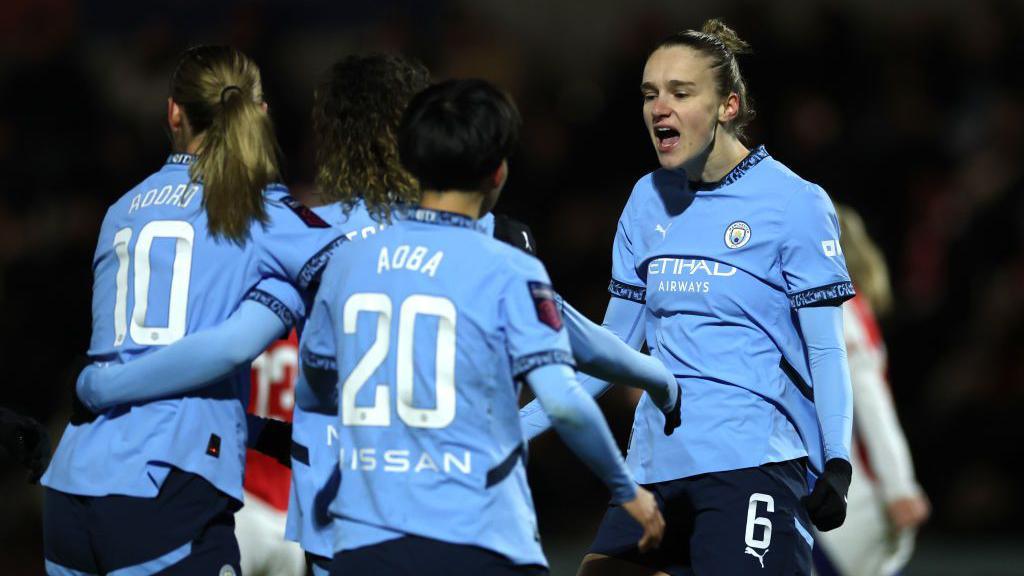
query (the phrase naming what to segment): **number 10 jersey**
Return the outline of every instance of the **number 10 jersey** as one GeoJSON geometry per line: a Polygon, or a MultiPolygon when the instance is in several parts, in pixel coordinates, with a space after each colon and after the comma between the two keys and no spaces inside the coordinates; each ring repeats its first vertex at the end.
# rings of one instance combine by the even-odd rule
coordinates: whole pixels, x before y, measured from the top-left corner
{"type": "MultiPolygon", "coordinates": [[[[288,325],[303,306],[293,290],[280,290],[282,301],[265,290],[252,290],[262,278],[280,278],[303,290],[316,281],[333,248],[345,241],[338,231],[289,196],[285,187],[272,184],[264,193],[268,222],[250,226],[250,238],[243,244],[211,237],[208,232],[202,185],[192,181],[188,172],[193,156],[174,153],[162,168],[111,205],[103,222],[94,259],[93,322],[89,355],[94,361],[126,362],[159,346],[171,344],[185,335],[223,323],[246,297],[258,299],[277,313],[288,325]]],[[[87,496],[120,495],[155,498],[171,467],[198,474],[232,497],[241,500],[246,436],[244,405],[249,395],[249,368],[244,366],[228,377],[181,397],[110,408],[92,422],[67,426],[42,483],[65,493],[87,496]]]]}

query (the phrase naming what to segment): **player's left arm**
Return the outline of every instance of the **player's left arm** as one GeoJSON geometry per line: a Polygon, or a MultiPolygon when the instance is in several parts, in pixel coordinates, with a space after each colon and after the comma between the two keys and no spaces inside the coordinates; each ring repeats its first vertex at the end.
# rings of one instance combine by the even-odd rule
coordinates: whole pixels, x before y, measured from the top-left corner
{"type": "MultiPolygon", "coordinates": [[[[331,313],[332,290],[329,284],[320,287],[313,304],[300,344],[301,378],[303,385],[296,385],[296,404],[304,410],[325,413],[336,413],[338,402],[338,375],[335,334],[331,313]]],[[[324,274],[330,274],[329,270],[324,274]]]]}
{"type": "MultiPolygon", "coordinates": [[[[564,319],[578,371],[593,377],[585,388],[595,398],[608,388],[610,381],[647,391],[658,406],[666,413],[671,411],[678,397],[678,386],[674,378],[660,362],[636,349],[642,345],[642,339],[633,347],[607,329],[596,324],[572,306],[556,293],[555,298],[564,319]]],[[[493,227],[493,238],[516,247],[529,254],[537,256],[536,242],[528,225],[502,214],[484,216],[481,221],[485,227],[493,227]]]]}
{"type": "Polygon", "coordinates": [[[841,303],[855,295],[839,240],[839,225],[832,202],[821,188],[809,184],[803,189],[794,191],[785,212],[780,247],[781,264],[791,306],[796,310],[809,361],[815,407],[824,444],[825,467],[812,492],[804,501],[812,521],[819,530],[826,531],[842,525],[846,515],[846,496],[851,478],[850,451],[852,435],[852,391],[843,336],[841,303]]]}
{"type": "Polygon", "coordinates": [[[660,361],[631,347],[607,329],[591,321],[562,298],[557,296],[562,311],[574,356],[579,371],[603,381],[619,383],[646,391],[658,407],[665,413],[671,413],[679,400],[679,387],[674,377],[660,361]]]}

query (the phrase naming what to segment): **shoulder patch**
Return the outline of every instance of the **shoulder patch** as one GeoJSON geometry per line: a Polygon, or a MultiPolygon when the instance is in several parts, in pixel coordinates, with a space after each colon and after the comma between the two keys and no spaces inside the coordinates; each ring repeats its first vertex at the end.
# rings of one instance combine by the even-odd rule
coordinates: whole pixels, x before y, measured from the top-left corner
{"type": "Polygon", "coordinates": [[[308,227],[315,228],[328,228],[331,226],[312,210],[288,194],[282,197],[281,201],[299,217],[308,227]]]}
{"type": "Polygon", "coordinates": [[[529,281],[528,284],[531,296],[532,297],[539,320],[546,325],[556,331],[560,331],[563,326],[562,318],[555,299],[555,293],[552,286],[541,282],[529,281]]]}

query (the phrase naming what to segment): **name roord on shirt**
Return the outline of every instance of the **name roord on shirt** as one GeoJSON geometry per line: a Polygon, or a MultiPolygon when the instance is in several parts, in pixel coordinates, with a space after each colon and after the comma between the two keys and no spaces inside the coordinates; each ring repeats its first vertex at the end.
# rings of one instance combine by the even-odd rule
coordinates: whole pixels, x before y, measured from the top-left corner
{"type": "Polygon", "coordinates": [[[130,214],[145,207],[168,205],[186,209],[199,190],[199,184],[187,184],[167,185],[160,188],[153,188],[143,193],[139,193],[132,198],[128,212],[130,214]]]}

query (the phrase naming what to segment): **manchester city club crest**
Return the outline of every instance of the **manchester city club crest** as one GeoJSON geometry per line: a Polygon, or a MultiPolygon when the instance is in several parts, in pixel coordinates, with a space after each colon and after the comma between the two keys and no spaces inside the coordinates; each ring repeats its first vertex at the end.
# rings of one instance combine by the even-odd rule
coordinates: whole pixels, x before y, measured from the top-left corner
{"type": "Polygon", "coordinates": [[[728,226],[725,233],[725,243],[729,249],[737,249],[746,245],[749,241],[751,237],[751,229],[749,225],[742,221],[736,221],[728,226]]]}

